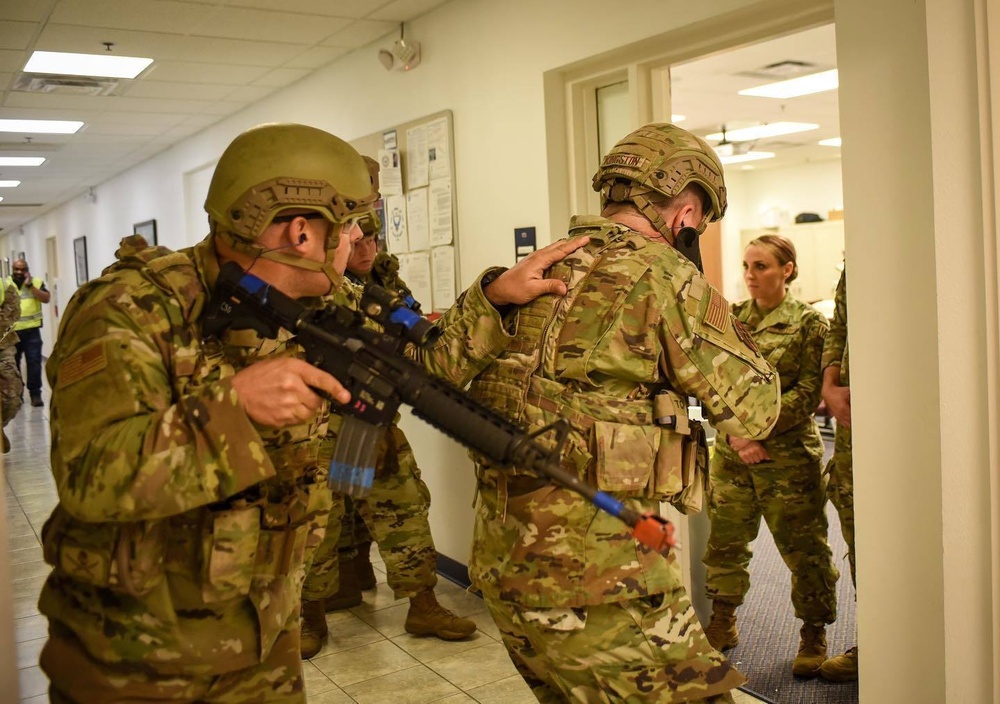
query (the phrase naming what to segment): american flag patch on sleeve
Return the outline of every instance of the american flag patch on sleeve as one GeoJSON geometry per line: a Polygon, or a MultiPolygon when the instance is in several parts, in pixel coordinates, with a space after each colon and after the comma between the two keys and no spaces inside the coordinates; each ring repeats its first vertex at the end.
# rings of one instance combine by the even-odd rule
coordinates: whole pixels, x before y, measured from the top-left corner
{"type": "Polygon", "coordinates": [[[710,287],[710,298],[704,319],[705,324],[721,333],[725,333],[727,331],[730,318],[729,306],[724,297],[714,287],[710,287]]]}
{"type": "Polygon", "coordinates": [[[86,347],[65,360],[58,368],[56,383],[56,388],[64,388],[105,368],[108,362],[103,340],[86,347]]]}

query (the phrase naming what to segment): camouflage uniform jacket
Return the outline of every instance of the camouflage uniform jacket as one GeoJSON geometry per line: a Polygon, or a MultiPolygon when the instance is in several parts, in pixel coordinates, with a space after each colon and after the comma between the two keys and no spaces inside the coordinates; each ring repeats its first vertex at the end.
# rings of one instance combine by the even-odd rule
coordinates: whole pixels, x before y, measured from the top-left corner
{"type": "Polygon", "coordinates": [[[4,299],[0,305],[0,342],[0,350],[6,349],[15,345],[19,342],[19,338],[13,326],[20,320],[20,301],[18,288],[10,281],[1,281],[0,285],[6,285],[5,290],[0,291],[4,299]]]}
{"type": "MultiPolygon", "coordinates": [[[[762,443],[772,459],[763,466],[799,465],[822,458],[824,447],[813,416],[820,402],[821,382],[820,360],[828,325],[823,315],[809,305],[796,300],[790,294],[773,310],[763,314],[752,299],[733,305],[733,313],[751,332],[761,353],[778,373],[782,389],[780,414],[772,432],[762,443]]],[[[726,442],[718,442],[715,451],[728,460],[740,462],[738,454],[726,442]]]]}
{"type": "Polygon", "coordinates": [[[310,422],[278,429],[256,425],[246,414],[230,382],[236,371],[256,361],[303,352],[286,335],[277,340],[262,339],[250,331],[228,331],[220,339],[202,340],[199,320],[219,270],[211,238],[177,254],[163,248],[145,249],[143,258],[128,237],[119,253],[123,260],[80,288],[68,307],[46,371],[52,386],[52,466],[60,501],[42,532],[45,557],[55,568],[43,588],[39,608],[49,619],[70,629],[93,658],[165,674],[206,675],[246,668],[265,659],[278,635],[295,623],[306,555],[321,541],[330,499],[317,458],[329,415],[325,405],[310,422]]]}
{"type": "MultiPolygon", "coordinates": [[[[748,333],[735,324],[726,301],[677,250],[603,218],[577,217],[571,223],[570,235],[590,235],[590,243],[550,269],[549,276],[566,281],[569,291],[565,297],[545,296],[519,310],[514,342],[472,385],[473,394],[515,422],[534,430],[561,417],[571,424],[562,466],[642,512],[659,510],[658,502],[676,493],[682,443],[678,433],[654,424],[653,397],[658,391],[672,393],[686,418],[686,394],[700,398],[713,422],[722,430],[753,438],[767,434],[779,414],[778,378],[757,351],[748,333]]],[[[528,607],[571,607],[629,600],[674,589],[682,583],[674,554],[666,558],[636,543],[624,524],[573,492],[542,482],[524,469],[502,470],[479,465],[480,493],[470,570],[473,585],[492,596],[528,607]]]]}
{"type": "Polygon", "coordinates": [[[847,339],[847,309],[846,268],[842,271],[836,290],[834,316],[830,326],[830,331],[824,346],[822,358],[822,370],[832,365],[840,365],[840,385],[845,386],[849,385],[849,355],[847,339]]]}

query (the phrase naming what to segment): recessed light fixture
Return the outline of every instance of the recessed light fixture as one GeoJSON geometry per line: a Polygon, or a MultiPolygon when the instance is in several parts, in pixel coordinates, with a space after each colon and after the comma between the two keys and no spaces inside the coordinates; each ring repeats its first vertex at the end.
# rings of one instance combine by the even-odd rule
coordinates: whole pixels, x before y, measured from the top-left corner
{"type": "Polygon", "coordinates": [[[760,152],[753,151],[741,154],[720,158],[721,162],[725,165],[740,163],[759,160],[773,158],[775,157],[775,153],[771,152],[760,152]]]}
{"type": "Polygon", "coordinates": [[[818,129],[819,125],[810,123],[784,122],[775,122],[757,126],[728,130],[725,134],[721,132],[707,135],[706,139],[714,141],[725,139],[732,142],[750,141],[818,129]]]}
{"type": "Polygon", "coordinates": [[[80,121],[22,119],[0,119],[0,132],[62,134],[74,134],[85,124],[80,121]]]}
{"type": "Polygon", "coordinates": [[[0,202],[4,201],[3,200],[2,196],[1,198],[0,196],[0,202]]]}
{"type": "Polygon", "coordinates": [[[818,141],[818,144],[823,146],[838,147],[842,147],[842,142],[841,137],[836,137],[818,141]]]}
{"type": "Polygon", "coordinates": [[[45,161],[45,157],[22,157],[0,156],[0,166],[40,166],[45,161]]]}
{"type": "Polygon", "coordinates": [[[0,188],[11,188],[19,186],[21,182],[17,180],[0,180],[0,188]]]}
{"type": "Polygon", "coordinates": [[[153,62],[152,58],[122,56],[110,53],[102,54],[91,54],[39,51],[35,51],[25,66],[23,71],[31,73],[90,76],[133,79],[153,62]]]}
{"type": "Polygon", "coordinates": [[[676,124],[677,123],[685,121],[687,119],[685,115],[679,114],[671,114],[671,122],[676,124]]]}
{"type": "Polygon", "coordinates": [[[739,95],[785,99],[837,89],[839,84],[839,78],[837,68],[791,79],[762,85],[739,91],[739,95]]]}

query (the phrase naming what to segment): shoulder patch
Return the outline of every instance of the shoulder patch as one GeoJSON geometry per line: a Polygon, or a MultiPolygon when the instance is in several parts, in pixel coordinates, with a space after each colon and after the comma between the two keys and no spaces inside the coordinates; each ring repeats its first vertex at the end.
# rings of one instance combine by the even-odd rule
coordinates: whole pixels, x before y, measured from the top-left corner
{"type": "Polygon", "coordinates": [[[735,331],[740,340],[751,350],[756,354],[760,354],[759,350],[750,332],[744,324],[734,317],[732,321],[735,331]]]}
{"type": "Polygon", "coordinates": [[[725,299],[714,287],[710,287],[710,300],[704,318],[705,324],[721,333],[726,332],[726,327],[731,316],[728,305],[725,299]]]}
{"type": "Polygon", "coordinates": [[[105,368],[108,362],[104,341],[98,341],[84,348],[61,363],[58,370],[56,388],[62,389],[95,373],[105,368]]]}

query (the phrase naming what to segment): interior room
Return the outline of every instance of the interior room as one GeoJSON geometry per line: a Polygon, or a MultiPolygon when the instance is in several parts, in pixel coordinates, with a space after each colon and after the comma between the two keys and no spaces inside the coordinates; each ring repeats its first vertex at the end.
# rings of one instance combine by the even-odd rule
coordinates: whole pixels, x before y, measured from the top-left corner
{"type": "MultiPolygon", "coordinates": [[[[854,695],[862,703],[986,702],[1000,699],[1000,549],[1000,296],[995,179],[1000,131],[1000,22],[988,1],[732,0],[714,3],[642,0],[620,11],[592,0],[494,3],[483,0],[225,0],[42,0],[0,6],[0,120],[67,120],[63,134],[42,134],[21,123],[0,134],[0,212],[0,261],[27,260],[53,296],[44,308],[43,351],[52,351],[64,308],[79,286],[113,262],[121,238],[137,231],[173,250],[193,245],[206,235],[205,193],[218,157],[237,133],[264,122],[302,122],[333,132],[368,153],[436,134],[438,165],[451,181],[441,203],[451,219],[452,241],[436,243],[455,295],[492,265],[512,266],[528,230],[539,248],[564,236],[570,215],[600,208],[590,180],[603,149],[641,123],[675,120],[725,152],[731,206],[719,229],[705,233],[706,274],[730,301],[746,298],[739,267],[742,248],[755,231],[795,232],[814,265],[796,294],[813,302],[831,298],[843,257],[849,258],[858,580],[855,623],[835,647],[856,643],[864,654],[854,695]],[[57,80],[24,68],[34,51],[104,53],[154,59],[133,78],[57,80]],[[837,69],[839,88],[796,98],[739,100],[739,89],[837,69]],[[743,139],[738,130],[788,121],[818,126],[792,133],[743,139]],[[801,213],[814,213],[820,221],[795,223],[801,213]]],[[[403,634],[404,610],[381,581],[362,607],[327,619],[342,635],[305,669],[310,702],[444,701],[525,702],[534,700],[508,660],[487,612],[461,587],[471,543],[475,481],[466,451],[404,411],[403,423],[433,497],[430,519],[448,606],[475,620],[480,632],[465,648],[445,649],[403,634]],[[352,666],[350,652],[364,656],[365,668],[352,666]]],[[[8,427],[0,564],[0,683],[13,701],[47,702],[45,677],[35,662],[47,628],[37,609],[37,591],[47,572],[37,540],[56,498],[48,464],[48,386],[43,407],[25,407],[8,427]]],[[[678,522],[687,586],[697,604],[704,517],[678,522]]],[[[738,701],[823,701],[761,691],[738,701]]],[[[414,269],[433,266],[430,254],[410,261],[414,269]]],[[[854,606],[849,578],[839,606],[854,606]]]]}

